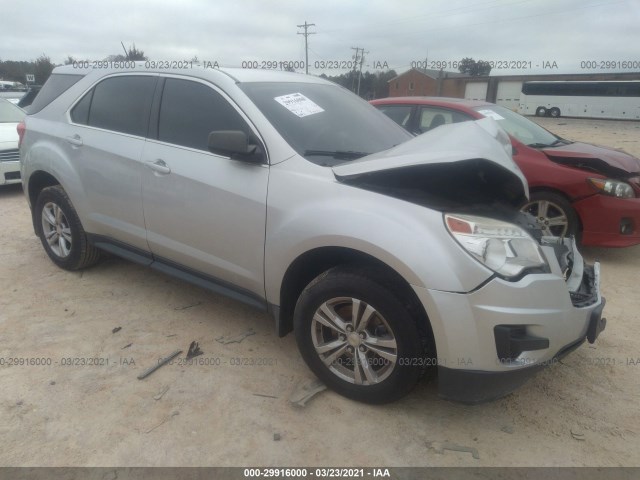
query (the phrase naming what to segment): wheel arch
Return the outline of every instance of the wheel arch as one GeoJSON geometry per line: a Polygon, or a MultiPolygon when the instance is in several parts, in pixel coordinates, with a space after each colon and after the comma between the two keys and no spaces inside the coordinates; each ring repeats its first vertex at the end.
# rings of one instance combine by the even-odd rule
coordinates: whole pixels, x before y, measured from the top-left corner
{"type": "Polygon", "coordinates": [[[34,209],[39,193],[45,188],[56,185],[61,185],[61,182],[55,177],[49,173],[41,170],[39,170],[32,173],[29,177],[27,189],[28,197],[32,212],[32,221],[34,229],[37,233],[35,222],[35,217],[33,214],[33,207],[34,209]]]}
{"type": "Polygon", "coordinates": [[[393,288],[395,292],[406,305],[417,320],[420,333],[430,343],[428,347],[433,349],[433,355],[435,359],[435,339],[427,313],[410,284],[394,269],[380,260],[366,253],[346,247],[318,247],[300,255],[290,264],[285,273],[281,285],[279,306],[271,306],[277,323],[277,331],[279,336],[284,336],[293,330],[293,315],[297,300],[304,289],[317,276],[333,267],[344,265],[370,268],[375,273],[378,280],[393,288]]]}

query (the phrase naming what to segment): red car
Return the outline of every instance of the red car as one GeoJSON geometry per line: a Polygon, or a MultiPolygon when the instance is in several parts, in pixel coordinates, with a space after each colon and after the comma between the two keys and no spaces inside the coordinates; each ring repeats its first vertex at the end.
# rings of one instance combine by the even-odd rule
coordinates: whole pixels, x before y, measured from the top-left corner
{"type": "Polygon", "coordinates": [[[420,134],[444,124],[493,117],[510,136],[513,147],[513,157],[529,182],[531,200],[521,208],[536,217],[545,234],[558,236],[573,235],[580,237],[583,245],[622,247],[640,244],[640,159],[614,149],[563,139],[524,117],[506,108],[491,103],[453,98],[433,97],[392,97],[370,101],[373,105],[412,133],[420,134]]]}

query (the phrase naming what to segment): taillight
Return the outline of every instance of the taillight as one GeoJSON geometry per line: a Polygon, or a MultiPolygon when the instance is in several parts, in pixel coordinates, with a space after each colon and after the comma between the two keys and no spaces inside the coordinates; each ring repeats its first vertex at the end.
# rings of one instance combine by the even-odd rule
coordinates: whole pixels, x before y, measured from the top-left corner
{"type": "Polygon", "coordinates": [[[26,126],[23,120],[17,126],[17,132],[19,136],[19,141],[18,146],[20,147],[22,143],[26,130],[26,126]]]}

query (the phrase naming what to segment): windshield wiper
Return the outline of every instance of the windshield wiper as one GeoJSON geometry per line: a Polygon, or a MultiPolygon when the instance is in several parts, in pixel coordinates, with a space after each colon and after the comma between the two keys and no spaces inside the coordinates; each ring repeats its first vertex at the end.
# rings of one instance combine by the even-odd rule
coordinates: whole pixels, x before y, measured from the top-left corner
{"type": "Polygon", "coordinates": [[[339,151],[317,150],[306,150],[303,155],[306,156],[329,156],[338,159],[357,159],[366,156],[371,154],[367,152],[351,151],[339,151]]]}
{"type": "Polygon", "coordinates": [[[569,144],[573,142],[571,142],[560,138],[549,144],[541,143],[535,143],[527,144],[527,146],[534,148],[544,148],[553,147],[562,144],[569,144]]]}
{"type": "Polygon", "coordinates": [[[560,138],[548,146],[556,146],[560,144],[567,145],[573,143],[573,142],[560,138]]]}

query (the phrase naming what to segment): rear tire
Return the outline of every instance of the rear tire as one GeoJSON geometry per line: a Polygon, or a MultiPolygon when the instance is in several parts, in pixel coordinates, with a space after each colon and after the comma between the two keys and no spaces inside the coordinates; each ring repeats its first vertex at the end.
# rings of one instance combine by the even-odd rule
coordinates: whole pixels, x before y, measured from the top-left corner
{"type": "Polygon", "coordinates": [[[542,117],[546,116],[547,114],[547,109],[544,107],[541,106],[536,109],[535,116],[542,117]]]}
{"type": "Polygon", "coordinates": [[[554,107],[549,110],[549,115],[553,118],[558,118],[561,116],[561,112],[559,108],[555,107],[554,107]]]}
{"type": "Polygon", "coordinates": [[[43,188],[38,196],[34,209],[36,233],[39,237],[46,252],[52,261],[61,268],[68,270],[76,270],[88,267],[96,263],[100,257],[100,251],[89,242],[78,216],[71,202],[63,188],[59,185],[43,188]]]}
{"type": "Polygon", "coordinates": [[[327,386],[346,397],[367,403],[380,404],[396,400],[404,396],[414,388],[429,362],[423,345],[428,344],[421,339],[415,317],[397,292],[389,288],[372,269],[352,267],[335,267],[320,275],[307,286],[298,299],[294,314],[294,328],[297,343],[302,356],[309,367],[327,386]]]}

